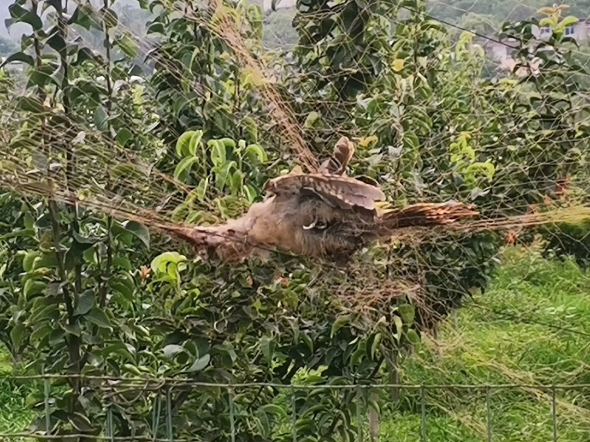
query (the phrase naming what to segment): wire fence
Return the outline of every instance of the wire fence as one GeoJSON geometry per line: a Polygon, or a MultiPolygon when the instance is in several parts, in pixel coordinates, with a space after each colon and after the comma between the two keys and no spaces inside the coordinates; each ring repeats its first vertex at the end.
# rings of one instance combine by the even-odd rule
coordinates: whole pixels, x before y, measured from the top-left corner
{"type": "MultiPolygon", "coordinates": [[[[546,399],[546,414],[537,416],[544,424],[546,440],[571,440],[561,437],[560,431],[572,421],[561,420],[560,411],[584,405],[585,398],[590,399],[590,384],[548,385],[519,383],[503,384],[428,384],[286,385],[274,383],[217,383],[175,378],[127,378],[104,376],[42,375],[38,376],[0,376],[0,388],[6,389],[6,385],[35,385],[42,398],[32,416],[36,421],[44,421],[44,431],[19,428],[0,434],[0,440],[12,441],[29,439],[48,440],[163,441],[177,441],[227,440],[233,442],[244,439],[239,437],[238,427],[250,418],[243,412],[239,397],[247,390],[269,388],[277,391],[278,405],[285,408],[282,420],[276,422],[276,426],[281,428],[282,438],[273,440],[300,440],[298,419],[310,416],[296,401],[298,392],[312,393],[318,403],[328,394],[347,392],[357,403],[355,417],[344,425],[355,434],[354,440],[359,442],[375,440],[381,432],[376,432],[371,420],[375,411],[366,399],[372,395],[386,394],[388,398],[380,413],[381,426],[395,426],[410,414],[418,424],[410,428],[403,426],[393,432],[401,440],[432,441],[449,440],[523,440],[516,436],[502,437],[500,433],[506,431],[510,425],[503,418],[506,409],[530,400],[530,396],[520,396],[521,392],[531,392],[546,399]],[[227,438],[208,439],[197,427],[190,438],[179,427],[178,420],[180,411],[174,409],[176,393],[205,391],[213,388],[227,396],[227,438]],[[102,410],[97,414],[100,418],[90,417],[95,428],[100,427],[101,431],[58,434],[52,422],[57,390],[62,382],[75,380],[83,382],[86,387],[102,391],[102,410]],[[149,397],[148,425],[143,434],[122,435],[115,424],[115,412],[118,408],[115,397],[120,394],[149,397]],[[472,415],[483,424],[480,429],[469,425],[437,402],[437,398],[449,393],[460,402],[473,404],[478,401],[478,416],[472,415]],[[452,432],[441,440],[440,417],[451,417],[459,421],[473,438],[452,437],[452,432]],[[509,402],[501,395],[510,394],[509,402]],[[403,406],[411,401],[413,406],[403,406]],[[290,433],[290,437],[285,438],[285,433],[290,433]],[[392,392],[396,399],[392,400],[392,392]]],[[[0,410],[0,421],[10,414],[10,404],[3,404],[0,410]]],[[[580,419],[578,423],[583,433],[590,435],[587,419],[580,419]]],[[[84,413],[73,410],[78,416],[84,413]]],[[[529,421],[529,425],[541,425],[529,421]]]]}

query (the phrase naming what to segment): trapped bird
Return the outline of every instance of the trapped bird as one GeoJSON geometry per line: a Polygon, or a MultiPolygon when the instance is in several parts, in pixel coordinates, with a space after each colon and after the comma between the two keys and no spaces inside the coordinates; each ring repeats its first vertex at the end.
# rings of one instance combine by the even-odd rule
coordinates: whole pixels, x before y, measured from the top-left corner
{"type": "Polygon", "coordinates": [[[198,253],[208,258],[215,257],[227,262],[240,262],[249,257],[267,257],[268,252],[273,249],[314,258],[324,258],[340,264],[346,263],[356,251],[372,242],[392,237],[397,229],[415,226],[432,226],[443,225],[479,214],[471,206],[456,202],[416,204],[400,209],[383,210],[377,207],[379,203],[385,201],[385,196],[377,184],[368,179],[361,180],[345,176],[346,169],[354,153],[354,147],[347,137],[342,137],[336,145],[332,157],[323,162],[317,173],[305,174],[298,168],[293,169],[289,174],[272,179],[264,186],[268,196],[264,201],[253,204],[245,215],[222,225],[211,227],[167,227],[163,229],[193,245],[198,253]]]}

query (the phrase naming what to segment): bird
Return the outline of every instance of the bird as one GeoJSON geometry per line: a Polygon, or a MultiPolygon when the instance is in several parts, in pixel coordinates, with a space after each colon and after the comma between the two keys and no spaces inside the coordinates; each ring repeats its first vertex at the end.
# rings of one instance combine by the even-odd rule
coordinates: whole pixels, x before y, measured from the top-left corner
{"type": "Polygon", "coordinates": [[[367,177],[360,179],[347,176],[346,170],[354,154],[354,146],[347,137],[341,137],[335,145],[332,156],[322,162],[316,173],[303,173],[300,167],[295,167],[290,173],[270,179],[263,187],[266,197],[263,201],[252,204],[245,215],[221,225],[209,227],[192,227],[166,226],[165,231],[192,244],[199,254],[208,259],[216,258],[226,262],[241,262],[250,257],[269,258],[270,251],[276,250],[315,259],[327,259],[339,265],[347,263],[358,250],[376,241],[391,238],[397,230],[414,226],[427,227],[444,225],[478,215],[473,206],[457,202],[413,204],[403,208],[387,208],[386,197],[375,181],[367,177]]]}

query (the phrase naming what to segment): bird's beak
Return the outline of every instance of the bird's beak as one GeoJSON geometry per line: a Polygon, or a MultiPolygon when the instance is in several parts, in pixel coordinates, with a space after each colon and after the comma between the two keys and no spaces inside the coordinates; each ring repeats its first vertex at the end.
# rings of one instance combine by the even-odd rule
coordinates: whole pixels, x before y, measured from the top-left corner
{"type": "Polygon", "coordinates": [[[303,226],[304,231],[305,230],[309,230],[314,228],[316,224],[316,221],[313,221],[312,223],[306,226],[303,226]]]}

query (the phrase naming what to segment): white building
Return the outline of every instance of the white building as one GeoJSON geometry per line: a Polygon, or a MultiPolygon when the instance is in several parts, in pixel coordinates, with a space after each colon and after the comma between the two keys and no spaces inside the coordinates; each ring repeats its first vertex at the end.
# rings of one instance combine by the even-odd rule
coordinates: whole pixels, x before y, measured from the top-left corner
{"type": "MultiPolygon", "coordinates": [[[[482,46],[491,59],[498,62],[498,69],[512,71],[517,63],[512,56],[519,46],[519,42],[515,39],[510,38],[501,42],[492,40],[485,41],[482,46]]],[[[582,18],[575,23],[566,27],[563,35],[574,38],[579,43],[590,43],[590,18],[582,18]]],[[[548,40],[554,30],[549,26],[540,27],[534,26],[532,30],[533,35],[539,40],[548,40]]],[[[535,58],[528,64],[535,74],[541,65],[541,59],[535,58]]],[[[516,74],[520,76],[529,74],[529,70],[525,68],[520,68],[516,74]]]]}

